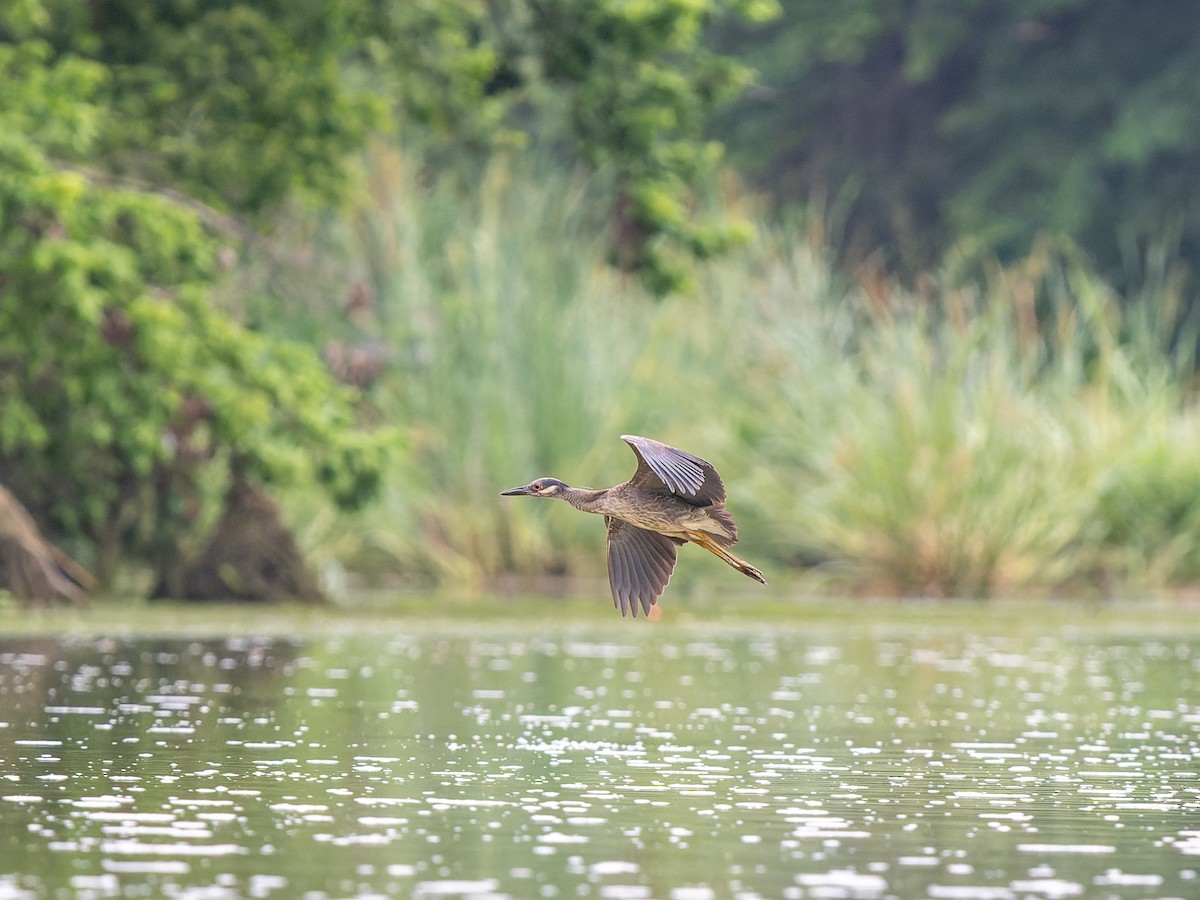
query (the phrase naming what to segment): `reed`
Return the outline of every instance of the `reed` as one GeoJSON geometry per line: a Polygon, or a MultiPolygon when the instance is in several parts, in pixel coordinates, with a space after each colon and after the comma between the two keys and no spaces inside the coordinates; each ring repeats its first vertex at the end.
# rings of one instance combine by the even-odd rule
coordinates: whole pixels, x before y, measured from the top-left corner
{"type": "Polygon", "coordinates": [[[745,250],[697,270],[698,293],[656,301],[604,264],[605,223],[593,180],[533,160],[496,156],[472,179],[423,183],[421,161],[384,147],[372,162],[375,204],[358,223],[394,362],[378,396],[389,418],[408,429],[410,451],[380,506],[311,535],[318,556],[412,573],[440,584],[480,584],[505,572],[598,576],[603,572],[602,527],[584,517],[556,515],[535,503],[505,503],[496,491],[547,473],[591,487],[627,478],[633,461],[616,436],[641,432],[700,452],[721,466],[750,558],[861,592],[970,596],[1110,589],[1113,584],[1154,590],[1200,578],[1200,459],[1186,355],[1166,348],[1195,345],[1180,323],[1181,296],[1171,280],[1123,305],[1068,249],[1044,246],[1022,263],[970,281],[949,276],[917,297],[878,279],[855,282],[835,276],[810,228],[778,226],[758,217],[758,235],[745,250]]]}

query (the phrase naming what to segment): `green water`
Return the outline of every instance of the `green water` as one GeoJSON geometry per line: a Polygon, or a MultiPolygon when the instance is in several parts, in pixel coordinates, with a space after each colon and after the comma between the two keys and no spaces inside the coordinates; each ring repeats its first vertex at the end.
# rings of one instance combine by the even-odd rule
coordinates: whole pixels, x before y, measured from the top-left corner
{"type": "Polygon", "coordinates": [[[89,620],[65,637],[35,627],[0,640],[0,896],[364,897],[835,898],[1200,897],[1200,630],[1194,613],[1056,614],[1043,626],[1022,615],[866,606],[769,626],[745,620],[682,625],[590,619],[584,624],[463,620],[411,625],[401,618],[307,621],[289,638],[285,620],[171,618],[172,626],[102,637],[103,621],[89,620]]]}

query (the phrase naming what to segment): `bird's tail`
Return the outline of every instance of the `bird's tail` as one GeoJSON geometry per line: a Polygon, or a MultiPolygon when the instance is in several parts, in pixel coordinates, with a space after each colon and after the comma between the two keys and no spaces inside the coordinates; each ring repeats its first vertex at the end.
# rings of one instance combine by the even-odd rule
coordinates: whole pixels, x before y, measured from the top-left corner
{"type": "Polygon", "coordinates": [[[691,541],[709,551],[732,567],[762,584],[766,584],[766,580],[762,573],[755,567],[734,555],[716,542],[713,537],[703,532],[692,531],[688,533],[691,541]]]}

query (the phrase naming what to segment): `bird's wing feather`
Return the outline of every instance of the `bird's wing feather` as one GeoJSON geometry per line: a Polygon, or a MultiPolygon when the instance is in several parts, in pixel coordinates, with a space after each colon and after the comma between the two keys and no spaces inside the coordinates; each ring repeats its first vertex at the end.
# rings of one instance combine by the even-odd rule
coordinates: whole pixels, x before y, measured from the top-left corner
{"type": "Polygon", "coordinates": [[[624,616],[631,612],[636,618],[639,606],[647,616],[669,582],[677,559],[677,540],[639,528],[606,515],[607,534],[607,558],[610,586],[615,606],[624,616]]]}
{"type": "Polygon", "coordinates": [[[630,480],[631,484],[649,490],[665,490],[699,506],[723,503],[726,498],[724,485],[715,468],[702,458],[654,440],[633,435],[623,435],[622,439],[630,445],[638,459],[638,469],[630,480]]]}

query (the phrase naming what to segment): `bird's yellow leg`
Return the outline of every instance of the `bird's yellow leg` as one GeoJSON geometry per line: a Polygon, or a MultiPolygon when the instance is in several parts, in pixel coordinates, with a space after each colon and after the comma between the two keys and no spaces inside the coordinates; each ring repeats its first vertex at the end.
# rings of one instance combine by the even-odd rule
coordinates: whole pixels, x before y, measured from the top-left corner
{"type": "Polygon", "coordinates": [[[695,531],[687,531],[688,537],[690,541],[702,547],[712,553],[732,567],[763,584],[767,584],[765,578],[757,568],[734,555],[718,544],[708,535],[703,532],[695,531]]]}

